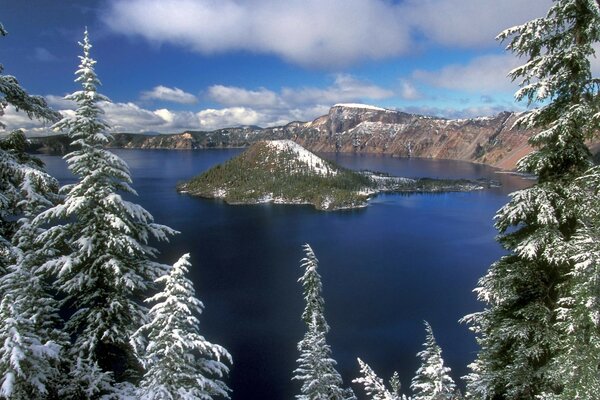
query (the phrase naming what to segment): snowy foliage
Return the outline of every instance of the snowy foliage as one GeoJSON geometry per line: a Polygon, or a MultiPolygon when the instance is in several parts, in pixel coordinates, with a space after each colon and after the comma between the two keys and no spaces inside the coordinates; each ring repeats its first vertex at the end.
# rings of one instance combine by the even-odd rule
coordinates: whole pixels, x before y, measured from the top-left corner
{"type": "Polygon", "coordinates": [[[19,228],[19,218],[28,213],[28,219],[43,209],[52,206],[57,200],[58,182],[44,171],[41,161],[25,152],[26,140],[22,132],[16,131],[0,141],[0,255],[0,276],[4,274],[10,260],[17,258],[16,249],[11,243],[16,232],[19,228]]]}
{"type": "Polygon", "coordinates": [[[300,400],[346,400],[355,399],[354,394],[350,388],[342,388],[342,378],[335,368],[337,363],[331,356],[331,348],[326,342],[326,337],[329,327],[324,316],[324,301],[322,295],[322,287],[321,278],[317,270],[318,261],[311,247],[307,243],[304,247],[306,257],[302,261],[301,266],[305,271],[303,275],[299,280],[303,286],[306,305],[302,318],[307,325],[307,332],[297,346],[301,356],[297,361],[298,367],[294,372],[294,379],[302,382],[301,394],[295,397],[300,400]]]}
{"type": "MultiPolygon", "coordinates": [[[[0,141],[0,318],[3,322],[0,328],[0,397],[21,400],[40,398],[53,394],[59,385],[59,363],[60,351],[65,339],[59,329],[60,323],[55,300],[49,295],[44,281],[36,270],[43,261],[43,255],[33,241],[43,230],[30,222],[41,211],[53,205],[57,199],[58,182],[45,172],[41,161],[25,153],[26,139],[22,132],[16,130],[0,141]]],[[[29,117],[53,121],[57,119],[58,114],[50,109],[41,97],[28,95],[13,76],[0,75],[0,117],[8,104],[27,113],[29,117]]],[[[5,36],[6,32],[0,24],[0,35],[5,36]]]]}
{"type": "Polygon", "coordinates": [[[426,333],[426,340],[423,350],[417,354],[422,363],[411,383],[411,388],[413,392],[413,400],[451,400],[457,398],[456,391],[456,386],[453,380],[450,376],[450,368],[444,366],[444,361],[441,355],[442,350],[435,340],[431,326],[425,321],[426,333]]]}
{"type": "MultiPolygon", "coordinates": [[[[118,192],[136,194],[130,186],[131,180],[125,161],[103,148],[109,137],[106,131],[108,127],[101,117],[102,112],[97,103],[107,98],[97,93],[98,80],[94,71],[95,62],[90,56],[91,46],[86,29],[82,45],[83,51],[76,81],[81,84],[82,90],[65,97],[79,104],[74,117],[61,120],[55,128],[66,130],[76,149],[65,157],[69,167],[78,180],[75,184],[63,187],[64,202],[42,213],[33,222],[37,224],[52,224],[50,228],[37,237],[49,257],[40,270],[56,280],[57,286],[64,298],[64,311],[72,313],[66,323],[66,331],[75,339],[70,351],[75,377],[85,378],[87,373],[80,368],[90,368],[89,375],[99,376],[84,383],[72,379],[73,391],[79,390],[78,385],[90,385],[112,379],[118,382],[135,379],[135,370],[140,369],[128,339],[145,322],[146,308],[140,304],[140,298],[152,285],[154,279],[163,274],[167,267],[152,260],[157,251],[147,243],[152,239],[165,240],[173,231],[167,227],[155,224],[151,215],[139,205],[124,200],[118,192]]],[[[107,391],[98,386],[98,396],[107,391]]]]}
{"type": "Polygon", "coordinates": [[[157,279],[156,283],[164,285],[164,289],[146,301],[156,303],[149,312],[150,321],[137,332],[136,336],[144,338],[145,345],[141,352],[143,355],[142,359],[146,372],[140,384],[139,398],[145,400],[206,400],[218,396],[229,398],[227,385],[221,380],[228,372],[228,367],[220,360],[225,360],[231,363],[231,356],[223,347],[209,342],[200,334],[198,317],[202,311],[204,305],[196,298],[192,282],[186,277],[189,265],[189,254],[184,254],[172,268],[168,274],[157,279]]]}
{"type": "Polygon", "coordinates": [[[594,0],[555,0],[546,17],[536,19],[501,33],[498,38],[509,41],[508,49],[526,60],[525,64],[511,71],[510,76],[522,84],[515,98],[540,105],[522,116],[517,123],[538,130],[529,142],[537,149],[518,163],[520,171],[535,173],[539,180],[533,187],[512,194],[510,202],[497,213],[496,225],[501,234],[499,241],[510,253],[493,264],[476,289],[479,299],[489,305],[484,311],[464,317],[478,337],[481,349],[468,377],[467,394],[473,398],[570,399],[597,397],[599,382],[598,369],[600,354],[597,318],[598,312],[597,263],[598,245],[596,227],[598,203],[588,199],[597,197],[597,191],[591,183],[598,172],[591,168],[591,157],[584,141],[596,135],[600,114],[598,92],[600,81],[591,76],[590,61],[600,37],[600,7],[594,0]]]}
{"type": "Polygon", "coordinates": [[[600,392],[600,377],[597,369],[600,364],[600,202],[600,170],[596,166],[576,181],[577,188],[581,190],[587,195],[584,202],[585,215],[580,226],[569,244],[569,250],[574,267],[568,274],[568,278],[561,288],[564,293],[558,302],[556,326],[560,329],[561,339],[556,350],[558,355],[551,365],[550,373],[553,380],[561,385],[563,389],[560,393],[544,393],[543,398],[548,400],[589,399],[597,397],[600,392]]]}
{"type": "Polygon", "coordinates": [[[390,388],[388,389],[382,379],[377,376],[370,366],[358,358],[358,361],[362,376],[353,380],[353,382],[361,384],[364,386],[365,391],[371,400],[412,400],[399,392],[401,388],[397,372],[394,373],[389,383],[390,388]]]}
{"type": "Polygon", "coordinates": [[[28,311],[29,305],[22,302],[27,297],[15,298],[12,293],[5,293],[0,303],[0,317],[3,322],[0,328],[0,396],[17,400],[27,400],[33,398],[41,398],[48,394],[48,384],[57,379],[57,370],[56,365],[58,360],[60,348],[55,342],[45,340],[37,333],[41,330],[38,322],[22,311],[28,311]]]}
{"type": "Polygon", "coordinates": [[[299,173],[307,169],[312,173],[324,176],[334,176],[338,174],[338,171],[330,164],[291,140],[272,140],[266,142],[267,146],[274,149],[279,152],[284,152],[292,155],[292,158],[302,167],[298,167],[298,171],[290,171],[290,173],[299,173]]]}

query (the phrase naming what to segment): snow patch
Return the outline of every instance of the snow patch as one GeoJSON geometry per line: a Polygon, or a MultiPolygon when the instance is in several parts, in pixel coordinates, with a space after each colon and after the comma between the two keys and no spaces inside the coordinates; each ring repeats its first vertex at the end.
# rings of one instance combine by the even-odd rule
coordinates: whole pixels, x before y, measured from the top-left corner
{"type": "Polygon", "coordinates": [[[294,153],[297,160],[306,165],[308,165],[311,170],[320,175],[325,176],[334,176],[338,173],[335,169],[330,167],[327,162],[322,159],[291,140],[272,140],[265,143],[271,148],[279,152],[285,151],[294,153]]]}
{"type": "Polygon", "coordinates": [[[374,106],[356,103],[339,103],[332,106],[334,107],[355,108],[376,111],[393,112],[393,111],[378,107],[374,106]]]}

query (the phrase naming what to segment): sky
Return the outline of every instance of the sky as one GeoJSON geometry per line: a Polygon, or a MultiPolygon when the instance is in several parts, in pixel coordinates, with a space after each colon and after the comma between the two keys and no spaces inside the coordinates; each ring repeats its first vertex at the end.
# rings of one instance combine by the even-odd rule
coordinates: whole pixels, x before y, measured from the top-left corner
{"type": "MultiPolygon", "coordinates": [[[[513,111],[523,110],[527,104],[514,103],[514,93],[519,86],[507,77],[509,71],[522,63],[494,38],[502,30],[545,15],[552,0],[79,0],[0,0],[1,21],[9,35],[0,39],[0,62],[4,67],[4,74],[14,75],[29,93],[44,96],[51,107],[68,116],[76,105],[64,100],[64,96],[80,89],[74,81],[84,29],[88,28],[98,76],[103,85],[98,90],[112,101],[102,105],[106,119],[114,132],[157,133],[175,133],[187,130],[210,130],[241,125],[274,126],[294,121],[309,121],[328,112],[330,107],[339,103],[360,103],[413,113],[450,118],[464,118],[494,115],[504,110],[513,111]]],[[[22,127],[32,134],[50,133],[50,125],[29,120],[26,115],[9,108],[1,118],[5,132],[22,127]]]]}

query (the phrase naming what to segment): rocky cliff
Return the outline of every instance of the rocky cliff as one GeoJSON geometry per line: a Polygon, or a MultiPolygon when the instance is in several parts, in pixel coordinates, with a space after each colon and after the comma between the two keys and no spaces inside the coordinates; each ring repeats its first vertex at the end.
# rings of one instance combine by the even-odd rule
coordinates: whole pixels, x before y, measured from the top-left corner
{"type": "MultiPolygon", "coordinates": [[[[126,148],[158,148],[181,149],[245,147],[262,140],[291,139],[313,152],[348,152],[386,154],[402,157],[417,157],[455,159],[483,163],[506,169],[512,169],[520,158],[531,150],[527,142],[531,132],[513,127],[517,114],[504,112],[492,117],[453,120],[412,114],[363,105],[351,104],[340,104],[331,108],[328,114],[309,122],[293,122],[283,126],[267,128],[250,127],[230,128],[207,132],[199,131],[188,131],[180,134],[158,135],[116,134],[111,146],[126,148]]],[[[33,145],[51,147],[45,139],[40,139],[33,145]]],[[[53,143],[63,143],[54,139],[53,143]]]]}

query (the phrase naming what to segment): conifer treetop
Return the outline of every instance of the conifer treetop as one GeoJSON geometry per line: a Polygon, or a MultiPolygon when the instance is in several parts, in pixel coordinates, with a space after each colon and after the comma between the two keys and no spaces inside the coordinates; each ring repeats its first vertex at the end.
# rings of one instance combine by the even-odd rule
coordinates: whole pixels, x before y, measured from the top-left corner
{"type": "Polygon", "coordinates": [[[427,400],[431,399],[442,400],[452,400],[455,396],[456,386],[449,374],[450,368],[444,366],[441,347],[436,342],[431,326],[425,320],[426,340],[424,344],[424,349],[417,354],[422,363],[411,383],[411,388],[413,392],[413,400],[427,400]]]}
{"type": "Polygon", "coordinates": [[[316,324],[318,329],[328,333],[329,327],[324,317],[324,300],[322,294],[322,286],[321,277],[317,270],[318,268],[318,260],[313,250],[309,244],[305,244],[303,248],[306,256],[301,260],[301,266],[304,270],[304,274],[298,280],[302,284],[304,291],[304,297],[306,304],[302,317],[303,321],[307,324],[312,323],[312,319],[316,318],[316,324]]]}
{"type": "Polygon", "coordinates": [[[389,383],[390,389],[387,388],[383,380],[374,372],[370,366],[359,358],[357,360],[359,364],[362,376],[353,380],[354,383],[358,383],[363,385],[365,391],[371,400],[411,400],[410,398],[400,393],[401,388],[398,373],[395,371],[389,383]]]}
{"type": "Polygon", "coordinates": [[[139,393],[141,399],[146,400],[180,399],[191,400],[207,400],[217,396],[228,398],[230,390],[223,381],[229,370],[223,362],[232,362],[231,355],[222,346],[208,342],[200,333],[198,317],[203,309],[203,304],[196,297],[192,282],[186,276],[190,265],[189,254],[185,254],[174,264],[168,274],[156,279],[156,283],[163,285],[163,290],[146,300],[155,304],[149,311],[150,321],[139,329],[134,336],[137,343],[145,343],[140,352],[146,371],[141,383],[139,393]]]}

